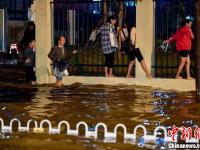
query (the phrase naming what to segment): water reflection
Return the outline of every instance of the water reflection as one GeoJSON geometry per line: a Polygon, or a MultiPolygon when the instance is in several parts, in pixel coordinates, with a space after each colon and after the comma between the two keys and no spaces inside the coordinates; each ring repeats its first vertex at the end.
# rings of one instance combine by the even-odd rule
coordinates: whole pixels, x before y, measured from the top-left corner
{"type": "Polygon", "coordinates": [[[27,102],[32,100],[30,99],[33,99],[36,94],[37,90],[36,88],[28,88],[30,89],[22,88],[18,88],[10,87],[4,86],[6,87],[0,87],[0,103],[4,103],[7,102],[5,103],[13,102],[11,103],[18,102],[27,102]]]}
{"type": "Polygon", "coordinates": [[[32,99],[31,104],[32,105],[28,105],[24,107],[25,111],[29,114],[30,114],[31,117],[35,119],[44,117],[45,116],[47,118],[51,118],[57,110],[56,105],[56,104],[60,102],[54,101],[53,101],[47,97],[49,94],[49,88],[45,88],[45,87],[43,88],[39,88],[37,92],[40,93],[36,95],[35,98],[32,99]]]}

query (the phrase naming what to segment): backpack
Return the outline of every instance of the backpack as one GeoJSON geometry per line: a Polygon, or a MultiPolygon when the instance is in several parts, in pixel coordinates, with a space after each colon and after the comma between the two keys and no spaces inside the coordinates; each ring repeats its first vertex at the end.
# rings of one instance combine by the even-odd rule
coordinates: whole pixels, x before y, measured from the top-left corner
{"type": "Polygon", "coordinates": [[[130,52],[132,48],[131,47],[131,41],[129,35],[127,38],[123,30],[122,28],[122,34],[124,35],[125,39],[122,43],[121,51],[126,53],[130,52]]]}

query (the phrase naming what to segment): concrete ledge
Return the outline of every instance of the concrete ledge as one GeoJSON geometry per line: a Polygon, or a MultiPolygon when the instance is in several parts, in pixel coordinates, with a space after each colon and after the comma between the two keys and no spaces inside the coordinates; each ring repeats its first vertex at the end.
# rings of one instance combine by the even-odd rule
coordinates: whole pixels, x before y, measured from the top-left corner
{"type": "MultiPolygon", "coordinates": [[[[64,77],[63,82],[64,85],[70,85],[75,83],[79,83],[91,85],[103,84],[104,85],[117,85],[121,84],[128,85],[132,85],[149,86],[155,88],[159,88],[167,90],[187,91],[194,91],[195,89],[195,80],[191,80],[167,79],[163,79],[158,78],[149,80],[147,79],[126,78],[115,77],[111,78],[101,77],[92,77],[74,76],[67,76],[69,77],[64,77]]],[[[55,78],[54,76],[50,76],[49,79],[49,83],[55,83],[55,78]]]]}

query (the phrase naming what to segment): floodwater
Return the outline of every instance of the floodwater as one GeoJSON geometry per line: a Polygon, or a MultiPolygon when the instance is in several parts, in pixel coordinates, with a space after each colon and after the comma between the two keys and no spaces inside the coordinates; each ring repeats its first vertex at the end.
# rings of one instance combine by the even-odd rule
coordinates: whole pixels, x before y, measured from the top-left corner
{"type": "MultiPolygon", "coordinates": [[[[147,129],[148,133],[152,134],[153,130],[156,126],[161,125],[168,127],[172,125],[181,126],[195,127],[195,125],[200,125],[200,104],[195,102],[195,94],[192,92],[181,93],[173,91],[165,91],[148,87],[134,86],[123,86],[85,85],[77,83],[70,86],[65,86],[60,89],[54,88],[53,85],[43,85],[34,87],[30,87],[22,83],[18,84],[5,83],[1,82],[0,87],[0,117],[4,119],[6,126],[12,118],[18,118],[24,126],[28,120],[33,119],[37,120],[38,122],[44,119],[50,120],[53,126],[56,127],[59,121],[65,120],[70,123],[71,128],[75,129],[76,124],[80,121],[85,121],[91,130],[98,122],[104,122],[108,127],[108,131],[113,131],[116,124],[123,123],[127,128],[129,133],[132,133],[134,127],[139,124],[144,125],[147,129]]],[[[79,136],[70,136],[63,133],[58,135],[50,135],[46,133],[18,133],[16,129],[14,129],[14,133],[10,134],[0,133],[0,149],[17,149],[23,150],[36,149],[45,150],[49,149],[64,150],[117,150],[162,149],[166,145],[151,143],[141,144],[140,140],[134,143],[123,143],[123,130],[119,129],[118,132],[118,138],[116,143],[106,143],[103,138],[102,134],[100,134],[98,139],[84,137],[83,127],[79,136]]]]}

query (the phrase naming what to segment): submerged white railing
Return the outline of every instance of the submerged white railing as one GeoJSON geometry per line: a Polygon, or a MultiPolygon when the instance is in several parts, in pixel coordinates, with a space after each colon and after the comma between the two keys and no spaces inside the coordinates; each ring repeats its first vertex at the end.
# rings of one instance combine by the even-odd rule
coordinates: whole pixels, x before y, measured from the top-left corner
{"type": "MultiPolygon", "coordinates": [[[[60,134],[61,132],[61,127],[64,126],[67,128],[66,133],[68,135],[78,136],[79,134],[79,129],[81,125],[84,126],[85,130],[85,135],[83,135],[87,138],[91,137],[96,138],[98,138],[98,133],[99,127],[103,127],[104,131],[104,142],[112,142],[112,143],[116,142],[117,138],[117,132],[118,128],[122,128],[123,130],[123,134],[124,142],[129,141],[127,140],[136,141],[138,128],[143,130],[143,134],[142,138],[143,138],[145,143],[152,142],[156,142],[158,134],[161,134],[158,131],[162,130],[164,135],[163,140],[164,138],[164,142],[177,142],[178,138],[177,134],[175,137],[175,141],[172,140],[172,137],[167,135],[167,130],[165,127],[161,126],[156,127],[154,131],[153,135],[147,134],[147,131],[144,125],[138,125],[133,129],[133,133],[128,133],[125,125],[120,123],[115,126],[113,132],[109,132],[106,124],[104,123],[97,123],[93,131],[89,130],[87,123],[82,121],[77,123],[76,125],[76,129],[72,129],[70,128],[70,124],[66,121],[60,121],[57,126],[57,127],[53,128],[51,122],[46,119],[42,120],[39,124],[37,121],[33,120],[32,119],[27,121],[26,126],[22,126],[21,122],[19,119],[15,118],[10,121],[9,126],[6,126],[3,119],[1,117],[0,119],[0,132],[5,133],[12,133],[13,131],[13,124],[15,121],[18,125],[18,131],[21,132],[27,132],[31,131],[37,133],[44,133],[45,131],[44,124],[48,124],[48,133],[51,134],[60,134]],[[29,126],[32,123],[34,123],[34,127],[29,126]]],[[[186,143],[199,143],[199,140],[194,138],[189,139],[186,139],[186,143]]]]}

